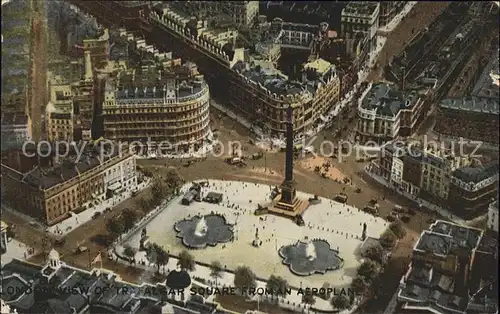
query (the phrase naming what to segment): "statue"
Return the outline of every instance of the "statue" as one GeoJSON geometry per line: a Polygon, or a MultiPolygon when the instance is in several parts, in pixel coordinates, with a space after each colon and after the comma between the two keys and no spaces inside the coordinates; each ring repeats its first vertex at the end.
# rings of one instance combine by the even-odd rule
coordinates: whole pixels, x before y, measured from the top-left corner
{"type": "Polygon", "coordinates": [[[363,242],[366,238],[366,233],[367,227],[366,223],[363,223],[363,227],[362,234],[361,238],[363,242]]]}

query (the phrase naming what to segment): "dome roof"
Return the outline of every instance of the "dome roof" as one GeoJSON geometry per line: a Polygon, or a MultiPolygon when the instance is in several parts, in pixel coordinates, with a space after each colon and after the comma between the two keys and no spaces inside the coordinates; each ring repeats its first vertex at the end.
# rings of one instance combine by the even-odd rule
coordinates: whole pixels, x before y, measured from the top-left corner
{"type": "Polygon", "coordinates": [[[59,260],[60,258],[60,256],[58,252],[54,249],[53,249],[49,252],[48,256],[49,260],[59,260]]]}
{"type": "Polygon", "coordinates": [[[166,281],[166,286],[171,289],[184,289],[190,286],[191,284],[191,278],[189,274],[185,271],[183,270],[179,271],[175,270],[170,272],[167,276],[166,281]]]}

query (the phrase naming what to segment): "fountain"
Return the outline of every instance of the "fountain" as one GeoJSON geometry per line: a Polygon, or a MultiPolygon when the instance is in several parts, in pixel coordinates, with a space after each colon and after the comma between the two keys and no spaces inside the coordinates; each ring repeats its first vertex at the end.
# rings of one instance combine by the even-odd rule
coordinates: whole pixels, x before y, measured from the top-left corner
{"type": "Polygon", "coordinates": [[[282,263],[288,266],[292,273],[299,276],[309,276],[317,273],[324,274],[328,271],[341,269],[344,263],[343,259],[339,256],[339,252],[331,248],[330,244],[326,241],[321,239],[314,239],[306,242],[299,241],[294,244],[283,246],[279,249],[279,254],[283,260],[282,263]]]}
{"type": "Polygon", "coordinates": [[[233,226],[227,223],[224,216],[215,214],[210,214],[203,216],[197,216],[192,218],[179,221],[174,225],[174,228],[177,233],[177,237],[182,239],[182,243],[189,248],[201,249],[207,246],[214,246],[218,243],[226,243],[234,240],[233,226]]]}
{"type": "Polygon", "coordinates": [[[316,252],[316,250],[313,242],[311,241],[312,242],[308,242],[306,246],[306,256],[309,261],[313,261],[317,257],[316,252]]]}
{"type": "Polygon", "coordinates": [[[208,228],[206,221],[204,217],[201,217],[197,223],[195,228],[194,235],[198,237],[203,237],[207,234],[208,228]]]}

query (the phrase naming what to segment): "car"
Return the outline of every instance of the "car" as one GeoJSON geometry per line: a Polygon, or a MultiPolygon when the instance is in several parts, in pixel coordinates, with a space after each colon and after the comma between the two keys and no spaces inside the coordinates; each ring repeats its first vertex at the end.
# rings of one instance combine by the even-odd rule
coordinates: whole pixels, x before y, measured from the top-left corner
{"type": "Polygon", "coordinates": [[[113,210],[109,207],[107,207],[104,211],[104,213],[112,212],[110,211],[113,210]]]}
{"type": "Polygon", "coordinates": [[[54,244],[54,245],[59,246],[61,246],[65,244],[66,240],[64,237],[59,237],[55,239],[54,244]]]}
{"type": "Polygon", "coordinates": [[[92,215],[92,219],[97,219],[101,214],[101,212],[96,212],[92,215]]]}
{"type": "Polygon", "coordinates": [[[386,219],[387,221],[392,222],[396,221],[396,217],[395,217],[392,215],[387,215],[386,219]]]}
{"type": "Polygon", "coordinates": [[[401,218],[401,221],[405,223],[409,223],[411,218],[411,217],[407,215],[403,215],[401,218]]]}

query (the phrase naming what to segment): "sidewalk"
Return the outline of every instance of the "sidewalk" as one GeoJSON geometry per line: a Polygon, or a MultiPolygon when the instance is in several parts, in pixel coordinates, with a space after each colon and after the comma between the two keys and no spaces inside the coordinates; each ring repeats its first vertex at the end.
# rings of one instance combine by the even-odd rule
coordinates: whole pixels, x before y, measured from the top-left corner
{"type": "Polygon", "coordinates": [[[379,183],[384,186],[387,187],[401,195],[422,205],[422,206],[438,212],[440,215],[449,219],[453,222],[462,225],[466,225],[467,223],[466,221],[454,215],[448,211],[444,209],[421,198],[417,198],[409,193],[402,191],[398,189],[394,189],[387,181],[387,180],[374,173],[368,170],[369,166],[364,169],[366,174],[379,183]]]}
{"type": "MultiPolygon", "coordinates": [[[[93,215],[97,212],[101,213],[108,207],[112,209],[115,206],[121,203],[131,197],[132,191],[128,190],[122,193],[122,194],[114,196],[113,198],[106,200],[77,214],[73,212],[71,217],[55,225],[48,227],[46,230],[51,233],[58,236],[63,236],[69,233],[73,230],[84,224],[92,219],[93,215]]],[[[137,185],[137,192],[141,191],[149,186],[150,180],[146,180],[137,185]]]]}

